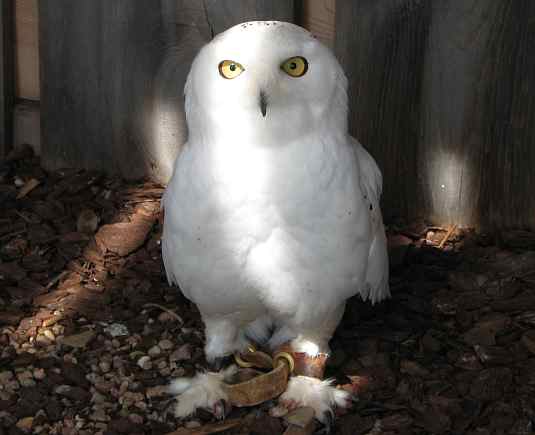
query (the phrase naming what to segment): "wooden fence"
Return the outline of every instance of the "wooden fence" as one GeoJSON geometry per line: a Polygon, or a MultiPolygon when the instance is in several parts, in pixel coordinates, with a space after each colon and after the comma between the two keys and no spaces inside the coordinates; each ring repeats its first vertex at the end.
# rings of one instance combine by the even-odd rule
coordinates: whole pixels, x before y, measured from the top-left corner
{"type": "MultiPolygon", "coordinates": [[[[384,174],[383,206],[387,220],[423,218],[434,223],[484,227],[535,229],[535,99],[535,3],[531,0],[290,0],[161,0],[149,3],[131,0],[46,0],[39,3],[40,84],[42,159],[48,169],[71,166],[119,172],[128,177],[151,176],[164,181],[169,175],[173,159],[187,134],[182,110],[182,88],[190,63],[198,48],[215,34],[236,23],[252,19],[276,19],[293,21],[306,27],[334,49],[348,74],[350,85],[350,130],[375,156],[384,174]]],[[[32,93],[32,79],[17,84],[16,92],[32,93]]],[[[32,64],[31,57],[17,56],[17,64],[32,64]]],[[[4,100],[0,113],[9,116],[4,100]]]]}

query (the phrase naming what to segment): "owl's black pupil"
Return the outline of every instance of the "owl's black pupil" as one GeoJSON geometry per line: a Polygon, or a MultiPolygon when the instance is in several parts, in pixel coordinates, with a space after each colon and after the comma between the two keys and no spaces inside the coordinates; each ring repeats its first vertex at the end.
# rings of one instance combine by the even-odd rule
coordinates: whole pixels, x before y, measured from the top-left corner
{"type": "Polygon", "coordinates": [[[231,71],[235,71],[236,69],[236,65],[234,64],[230,64],[229,68],[231,71]]]}
{"type": "Polygon", "coordinates": [[[297,68],[297,64],[294,62],[293,61],[290,65],[290,69],[295,70],[297,68]]]}

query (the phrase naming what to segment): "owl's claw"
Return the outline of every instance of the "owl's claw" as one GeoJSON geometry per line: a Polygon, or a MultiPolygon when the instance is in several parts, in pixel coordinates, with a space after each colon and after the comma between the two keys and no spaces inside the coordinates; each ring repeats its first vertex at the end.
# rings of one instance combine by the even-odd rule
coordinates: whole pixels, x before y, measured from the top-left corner
{"type": "Polygon", "coordinates": [[[231,409],[231,405],[226,400],[222,399],[214,403],[210,411],[214,416],[217,420],[224,420],[229,413],[231,409]]]}
{"type": "Polygon", "coordinates": [[[324,426],[318,433],[324,435],[328,435],[332,433],[335,425],[335,416],[333,411],[331,410],[330,410],[325,413],[325,418],[323,422],[324,426]]]}

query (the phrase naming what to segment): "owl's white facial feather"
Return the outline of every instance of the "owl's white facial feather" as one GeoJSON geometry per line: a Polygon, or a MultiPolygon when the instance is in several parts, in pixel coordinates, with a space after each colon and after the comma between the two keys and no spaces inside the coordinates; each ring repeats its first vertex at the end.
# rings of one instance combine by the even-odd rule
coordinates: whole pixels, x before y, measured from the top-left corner
{"type": "Polygon", "coordinates": [[[331,52],[305,30],[292,24],[279,22],[251,22],[238,25],[217,36],[214,40],[203,48],[193,63],[186,87],[186,114],[191,133],[203,132],[226,142],[230,139],[272,146],[277,143],[287,143],[317,131],[320,128],[346,133],[347,104],[345,76],[339,64],[331,52]],[[301,77],[293,77],[281,70],[281,63],[294,56],[303,56],[308,62],[308,71],[301,77]],[[232,80],[226,79],[220,75],[218,66],[222,60],[231,60],[243,65],[244,72],[232,80]],[[266,104],[264,117],[261,108],[262,98],[266,104]]]}

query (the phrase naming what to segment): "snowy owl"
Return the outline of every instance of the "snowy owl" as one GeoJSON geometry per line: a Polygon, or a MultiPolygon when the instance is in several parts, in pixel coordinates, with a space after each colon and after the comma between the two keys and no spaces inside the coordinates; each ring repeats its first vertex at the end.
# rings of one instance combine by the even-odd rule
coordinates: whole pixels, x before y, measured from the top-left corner
{"type": "MultiPolygon", "coordinates": [[[[340,65],[330,50],[319,42],[307,31],[293,24],[273,21],[242,23],[218,35],[199,52],[192,65],[185,88],[185,106],[189,137],[175,163],[174,172],[165,192],[162,204],[165,214],[162,243],[163,257],[168,280],[179,286],[184,295],[198,306],[205,328],[205,356],[211,363],[255,343],[262,343],[274,349],[283,344],[312,356],[329,352],[328,343],[343,314],[346,300],[356,294],[374,303],[389,296],[386,238],[379,203],[382,186],[382,176],[373,158],[347,131],[347,81],[340,65]]],[[[347,394],[327,382],[303,376],[290,378],[286,392],[279,399],[279,403],[313,407],[319,420],[324,422],[333,406],[347,406],[347,394]]],[[[183,418],[199,407],[213,407],[226,396],[220,385],[224,371],[175,381],[174,391],[179,394],[176,415],[183,418]]]]}

